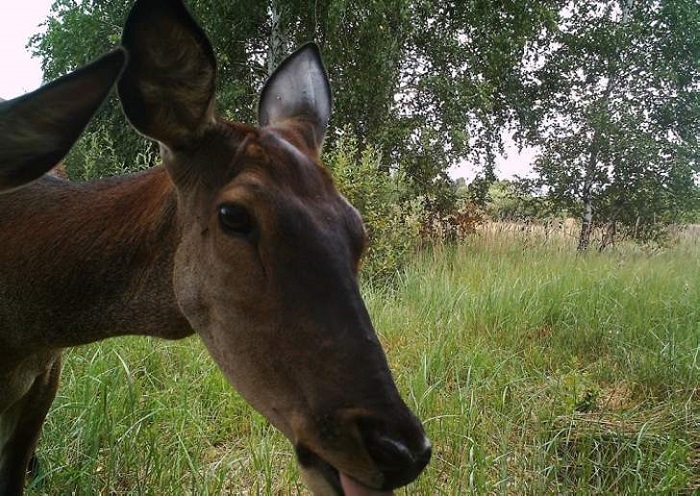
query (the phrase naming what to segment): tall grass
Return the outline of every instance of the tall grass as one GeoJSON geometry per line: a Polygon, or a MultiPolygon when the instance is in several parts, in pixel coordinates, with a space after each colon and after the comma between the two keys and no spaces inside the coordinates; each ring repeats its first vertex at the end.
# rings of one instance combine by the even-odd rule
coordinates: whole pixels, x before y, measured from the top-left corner
{"type": "MultiPolygon", "coordinates": [[[[700,487],[700,250],[692,238],[667,251],[649,253],[636,249],[578,255],[563,241],[530,234],[486,230],[456,247],[438,246],[418,254],[393,288],[367,287],[364,294],[400,388],[409,405],[420,415],[434,444],[434,460],[419,480],[400,494],[449,495],[461,494],[650,493],[694,494],[700,487]]],[[[289,444],[231,390],[196,338],[175,342],[126,337],[67,352],[61,387],[39,445],[43,473],[33,481],[29,494],[303,494],[289,444]]]]}

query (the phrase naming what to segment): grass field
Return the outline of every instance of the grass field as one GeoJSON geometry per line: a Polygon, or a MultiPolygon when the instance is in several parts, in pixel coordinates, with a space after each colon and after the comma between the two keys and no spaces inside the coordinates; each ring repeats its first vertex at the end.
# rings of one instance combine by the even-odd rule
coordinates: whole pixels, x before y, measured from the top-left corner
{"type": "MultiPolygon", "coordinates": [[[[401,494],[435,495],[484,494],[692,494],[700,489],[700,247],[697,239],[687,238],[671,249],[649,253],[634,248],[576,256],[572,242],[525,233],[485,230],[457,247],[438,247],[421,252],[393,288],[364,288],[367,302],[403,395],[422,419],[434,445],[434,460],[421,478],[401,494]]],[[[39,445],[43,474],[31,483],[30,495],[211,494],[303,494],[290,446],[232,391],[195,337],[177,343],[127,337],[67,352],[61,386],[39,445]]]]}

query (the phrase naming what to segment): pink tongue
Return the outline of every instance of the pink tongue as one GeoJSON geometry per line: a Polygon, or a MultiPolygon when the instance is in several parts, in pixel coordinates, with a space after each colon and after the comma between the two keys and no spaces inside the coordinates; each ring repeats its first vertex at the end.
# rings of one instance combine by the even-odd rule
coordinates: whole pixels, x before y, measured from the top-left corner
{"type": "Polygon", "coordinates": [[[346,496],[389,496],[393,495],[393,491],[380,491],[368,488],[362,485],[353,479],[340,472],[340,481],[346,496]]]}

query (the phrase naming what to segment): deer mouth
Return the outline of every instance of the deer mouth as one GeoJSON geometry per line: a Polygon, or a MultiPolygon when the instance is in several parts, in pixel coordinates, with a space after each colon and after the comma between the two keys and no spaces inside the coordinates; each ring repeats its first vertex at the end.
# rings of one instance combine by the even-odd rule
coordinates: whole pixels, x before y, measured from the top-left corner
{"type": "Polygon", "coordinates": [[[323,478],[326,483],[335,493],[333,496],[389,496],[394,494],[393,491],[385,491],[368,487],[350,476],[342,472],[316,454],[304,445],[300,444],[296,446],[297,459],[304,470],[314,472],[323,478]]]}

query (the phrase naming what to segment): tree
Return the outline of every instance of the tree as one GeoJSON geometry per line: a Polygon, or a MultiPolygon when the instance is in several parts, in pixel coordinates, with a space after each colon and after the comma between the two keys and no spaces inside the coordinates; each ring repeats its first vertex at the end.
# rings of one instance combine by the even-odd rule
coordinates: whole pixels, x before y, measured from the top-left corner
{"type": "MultiPolygon", "coordinates": [[[[494,157],[502,147],[501,127],[516,120],[513,104],[519,101],[520,88],[516,70],[528,40],[554,18],[558,2],[526,0],[508,4],[491,0],[432,2],[425,0],[375,0],[360,3],[343,0],[318,0],[312,4],[298,0],[232,0],[224,3],[213,0],[192,0],[187,3],[212,38],[220,67],[218,105],[224,114],[241,121],[254,122],[257,95],[272,66],[285,54],[305,41],[316,40],[321,46],[335,95],[332,132],[328,138],[328,149],[347,131],[357,139],[359,154],[367,146],[377,150],[385,171],[401,170],[410,180],[413,195],[444,195],[448,201],[452,190],[446,171],[450,166],[466,158],[483,170],[482,177],[492,181],[494,157]]],[[[129,5],[121,0],[55,0],[45,34],[36,35],[30,45],[43,60],[46,79],[51,79],[97,56],[117,42],[129,5]]],[[[110,144],[122,159],[131,164],[147,145],[127,127],[114,99],[97,118],[91,132],[99,142],[110,144]]]]}
{"type": "Polygon", "coordinates": [[[382,149],[392,157],[402,155],[401,162],[408,176],[420,185],[445,179],[448,167],[462,160],[472,163],[478,172],[479,187],[475,197],[481,204],[485,202],[489,184],[495,180],[494,170],[496,157],[503,152],[502,131],[517,124],[518,109],[522,104],[523,87],[518,71],[528,40],[543,30],[548,30],[558,10],[559,2],[548,0],[522,0],[518,2],[501,2],[490,0],[432,2],[427,0],[413,0],[411,4],[411,37],[404,42],[405,49],[400,82],[396,95],[397,104],[392,108],[392,118],[397,125],[390,130],[395,134],[382,149]]]}
{"type": "Polygon", "coordinates": [[[679,212],[696,208],[700,199],[695,181],[700,170],[698,139],[700,123],[700,9],[697,0],[621,0],[608,2],[585,0],[568,3],[559,13],[558,28],[532,42],[523,67],[523,77],[532,107],[523,114],[521,140],[541,149],[534,168],[539,178],[535,182],[555,204],[582,215],[582,227],[578,246],[581,251],[588,248],[592,223],[607,224],[613,233],[618,225],[628,228],[639,239],[653,237],[657,223],[673,221],[679,212]]]}

